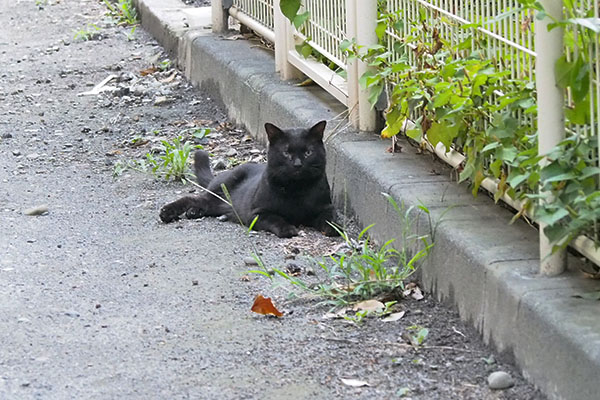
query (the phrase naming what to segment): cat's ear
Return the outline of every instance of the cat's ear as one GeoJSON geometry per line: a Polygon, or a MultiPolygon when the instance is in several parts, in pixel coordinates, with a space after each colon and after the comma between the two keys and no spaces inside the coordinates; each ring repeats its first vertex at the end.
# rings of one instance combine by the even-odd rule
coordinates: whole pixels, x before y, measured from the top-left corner
{"type": "Polygon", "coordinates": [[[281,136],[283,135],[283,133],[281,129],[274,125],[270,123],[265,123],[265,130],[267,134],[269,143],[273,143],[275,141],[281,136]]]}
{"type": "Polygon", "coordinates": [[[314,125],[309,131],[309,135],[320,140],[322,140],[327,121],[323,120],[314,125]]]}

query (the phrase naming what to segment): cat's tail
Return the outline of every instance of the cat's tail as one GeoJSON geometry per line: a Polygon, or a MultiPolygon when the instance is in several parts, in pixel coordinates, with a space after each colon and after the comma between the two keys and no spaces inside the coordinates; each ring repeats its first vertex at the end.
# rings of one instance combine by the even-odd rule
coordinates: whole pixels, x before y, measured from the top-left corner
{"type": "Polygon", "coordinates": [[[206,189],[214,177],[211,170],[210,165],[209,157],[208,153],[202,150],[196,150],[194,157],[194,168],[198,183],[206,189]]]}

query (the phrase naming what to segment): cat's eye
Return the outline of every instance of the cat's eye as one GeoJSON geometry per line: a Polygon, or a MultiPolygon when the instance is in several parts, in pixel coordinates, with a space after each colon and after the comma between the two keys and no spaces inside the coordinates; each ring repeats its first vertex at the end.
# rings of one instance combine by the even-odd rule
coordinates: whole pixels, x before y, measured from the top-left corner
{"type": "Polygon", "coordinates": [[[312,154],[312,150],[308,149],[304,152],[304,156],[307,157],[308,157],[312,154]]]}
{"type": "Polygon", "coordinates": [[[282,153],[284,157],[289,158],[287,159],[291,159],[292,158],[291,154],[287,151],[283,151],[282,153]]]}

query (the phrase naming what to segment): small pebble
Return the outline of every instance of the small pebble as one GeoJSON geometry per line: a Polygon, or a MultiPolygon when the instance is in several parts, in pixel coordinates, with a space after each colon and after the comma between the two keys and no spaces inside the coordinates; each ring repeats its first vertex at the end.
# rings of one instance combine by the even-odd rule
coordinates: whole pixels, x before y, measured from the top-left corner
{"type": "Polygon", "coordinates": [[[71,317],[76,318],[80,316],[80,314],[78,312],[70,310],[68,310],[64,312],[65,315],[71,317]]]}
{"type": "Polygon", "coordinates": [[[165,96],[160,96],[155,99],[154,104],[156,106],[160,106],[168,104],[173,102],[173,100],[168,98],[165,96]]]}
{"type": "Polygon", "coordinates": [[[46,214],[49,210],[47,205],[40,205],[30,208],[29,208],[23,211],[24,214],[30,216],[37,216],[46,214]]]}
{"type": "Polygon", "coordinates": [[[15,156],[20,156],[21,154],[20,150],[16,149],[12,151],[12,154],[15,156]]]}
{"type": "Polygon", "coordinates": [[[506,372],[502,371],[497,371],[492,373],[488,377],[488,385],[490,389],[497,390],[507,389],[514,386],[514,381],[510,374],[506,372]]]}
{"type": "Polygon", "coordinates": [[[258,263],[254,257],[249,256],[244,258],[244,262],[245,264],[250,266],[251,265],[258,265],[258,263]]]}
{"type": "Polygon", "coordinates": [[[214,170],[223,170],[227,168],[228,164],[223,158],[219,158],[214,162],[213,167],[214,170]]]}

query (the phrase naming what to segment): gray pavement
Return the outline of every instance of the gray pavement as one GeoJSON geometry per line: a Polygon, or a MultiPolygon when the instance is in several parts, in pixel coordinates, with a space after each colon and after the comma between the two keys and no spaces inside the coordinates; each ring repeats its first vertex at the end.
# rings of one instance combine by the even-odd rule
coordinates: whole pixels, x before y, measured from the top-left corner
{"type": "MultiPolygon", "coordinates": [[[[450,169],[429,156],[417,154],[410,145],[401,141],[403,151],[398,154],[386,153],[389,144],[378,140],[375,135],[347,131],[334,134],[328,141],[329,173],[337,206],[350,208],[360,222],[375,223],[374,233],[380,239],[388,238],[397,230],[398,222],[394,213],[380,193],[387,192],[411,206],[421,201],[430,208],[435,219],[446,213],[436,233],[433,256],[421,271],[423,283],[440,299],[456,307],[463,318],[475,326],[487,342],[514,359],[525,375],[551,399],[590,400],[598,398],[597,376],[600,371],[600,321],[597,302],[572,297],[587,291],[600,289],[600,284],[583,278],[579,272],[580,260],[570,257],[570,271],[558,278],[544,278],[536,275],[538,264],[537,231],[522,221],[509,225],[512,213],[483,195],[473,198],[468,187],[454,183],[450,169]]],[[[321,119],[335,119],[343,110],[335,100],[316,87],[306,88],[280,81],[274,71],[272,54],[253,47],[249,42],[228,40],[208,33],[208,10],[181,8],[176,1],[139,0],[143,25],[174,55],[190,80],[216,97],[226,106],[230,117],[258,138],[263,138],[262,121],[270,121],[286,126],[302,126],[321,119]]]]}

